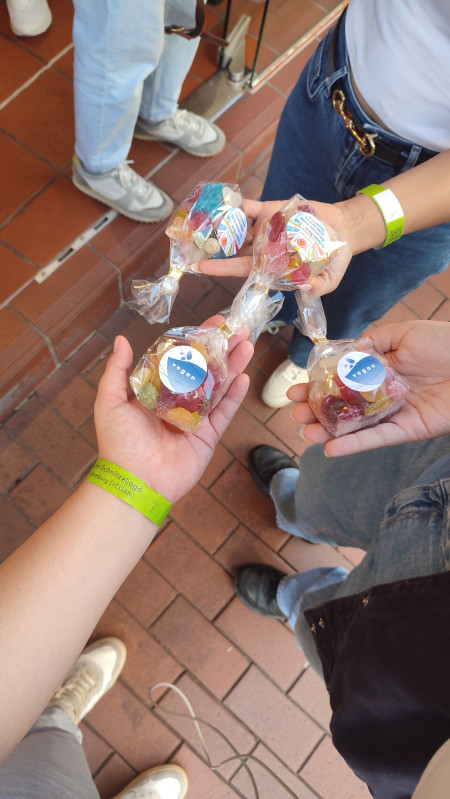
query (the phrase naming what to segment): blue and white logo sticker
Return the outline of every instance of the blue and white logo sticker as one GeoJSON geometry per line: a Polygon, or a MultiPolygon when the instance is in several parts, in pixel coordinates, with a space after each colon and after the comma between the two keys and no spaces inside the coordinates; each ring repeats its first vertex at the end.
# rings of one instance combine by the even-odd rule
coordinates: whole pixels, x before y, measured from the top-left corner
{"type": "Polygon", "coordinates": [[[187,393],[196,389],[204,382],[207,374],[207,366],[205,358],[199,350],[189,346],[176,346],[167,351],[161,359],[159,367],[159,374],[162,382],[168,389],[174,393],[187,393]]]}
{"type": "Polygon", "coordinates": [[[345,354],[339,361],[337,367],[337,372],[339,377],[346,386],[354,390],[361,391],[372,391],[377,389],[383,382],[385,378],[385,367],[382,363],[376,356],[359,351],[355,351],[345,354]]]}

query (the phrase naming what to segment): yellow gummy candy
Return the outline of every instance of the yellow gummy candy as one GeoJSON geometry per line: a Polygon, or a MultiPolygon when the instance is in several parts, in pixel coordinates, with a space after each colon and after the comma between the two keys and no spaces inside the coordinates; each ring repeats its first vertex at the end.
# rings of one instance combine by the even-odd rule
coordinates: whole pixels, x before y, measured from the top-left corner
{"type": "Polygon", "coordinates": [[[367,409],[365,409],[364,414],[369,416],[380,412],[386,409],[395,402],[394,398],[385,395],[372,403],[371,403],[367,409]]]}
{"type": "Polygon", "coordinates": [[[176,407],[167,411],[165,415],[166,420],[186,432],[192,432],[200,423],[201,419],[199,413],[197,412],[192,413],[184,408],[180,407],[176,407]]]}

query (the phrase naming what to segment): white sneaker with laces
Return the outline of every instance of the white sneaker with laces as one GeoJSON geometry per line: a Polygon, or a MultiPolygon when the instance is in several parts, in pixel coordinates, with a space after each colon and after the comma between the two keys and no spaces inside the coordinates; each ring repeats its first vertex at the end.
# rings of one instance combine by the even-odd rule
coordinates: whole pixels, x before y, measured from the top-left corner
{"type": "Polygon", "coordinates": [[[75,663],[70,673],[50,701],[48,707],[58,707],[68,714],[77,725],[99,700],[115,683],[125,664],[127,654],[125,644],[115,637],[105,637],[87,646],[75,663]]]}
{"type": "Polygon", "coordinates": [[[201,157],[207,157],[215,155],[222,151],[226,142],[226,137],[222,130],[204,118],[184,109],[177,109],[173,116],[155,125],[146,120],[138,118],[135,129],[134,135],[136,139],[165,141],[175,145],[191,154],[201,157]]]}
{"type": "Polygon", "coordinates": [[[271,320],[264,325],[262,329],[261,333],[267,332],[273,335],[277,335],[281,329],[287,326],[287,323],[281,320],[271,320]]]}
{"type": "Polygon", "coordinates": [[[18,36],[36,36],[46,31],[52,23],[52,16],[51,11],[46,0],[6,0],[9,16],[11,28],[14,34],[18,36]]]}
{"type": "Polygon", "coordinates": [[[146,771],[139,775],[120,793],[116,795],[113,799],[184,799],[188,788],[188,779],[186,773],[180,766],[169,764],[155,767],[146,771]]]}
{"type": "Polygon", "coordinates": [[[280,408],[287,405],[291,402],[286,395],[289,388],[295,384],[308,382],[308,375],[307,370],[294,364],[292,360],[288,358],[280,364],[267,381],[263,389],[261,397],[263,402],[271,408],[280,408]]]}
{"type": "Polygon", "coordinates": [[[169,217],[173,210],[173,202],[167,194],[139,175],[129,166],[129,162],[125,161],[116,168],[99,174],[90,173],[84,167],[75,153],[72,164],[72,179],[75,186],[83,192],[105,203],[124,215],[136,221],[147,222],[155,222],[163,220],[169,217]]]}

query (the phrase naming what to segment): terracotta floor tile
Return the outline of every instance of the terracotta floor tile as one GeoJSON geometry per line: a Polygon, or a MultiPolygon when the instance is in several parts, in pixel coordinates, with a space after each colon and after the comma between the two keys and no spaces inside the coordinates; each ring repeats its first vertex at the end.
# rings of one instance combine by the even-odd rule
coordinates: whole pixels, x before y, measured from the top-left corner
{"type": "MultiPolygon", "coordinates": [[[[252,754],[272,770],[278,778],[282,780],[299,799],[317,799],[317,794],[313,794],[300,777],[290,770],[263,745],[259,744],[252,754]]],[[[269,772],[257,763],[249,759],[248,764],[255,779],[260,799],[274,799],[278,797],[283,798],[288,795],[284,788],[276,781],[269,772]]],[[[232,784],[248,799],[254,799],[254,789],[245,768],[241,767],[239,771],[233,779],[232,784]]]]}
{"type": "Polygon", "coordinates": [[[83,735],[83,750],[86,756],[90,769],[93,774],[99,770],[113,754],[113,750],[97,735],[88,727],[86,723],[81,722],[80,729],[83,735]]]}
{"type": "Polygon", "coordinates": [[[9,136],[0,132],[0,148],[2,155],[0,162],[0,178],[2,186],[8,187],[7,191],[3,191],[0,200],[0,225],[2,225],[26,203],[56,176],[56,171],[44,161],[34,155],[28,150],[9,136]]]}
{"type": "Polygon", "coordinates": [[[298,649],[294,635],[289,628],[277,620],[260,616],[248,608],[236,597],[218,617],[215,622],[216,626],[230,638],[255,664],[278,684],[283,691],[288,690],[304,668],[306,659],[302,651],[298,649]],[[270,640],[270,647],[266,644],[270,640]]]}
{"type": "Polygon", "coordinates": [[[237,519],[226,507],[232,507],[226,500],[225,504],[221,504],[202,487],[198,485],[184,497],[179,500],[171,509],[171,517],[184,529],[205,549],[211,553],[215,551],[237,525],[237,519]]]}
{"type": "Polygon", "coordinates": [[[289,693],[289,697],[298,704],[318,723],[328,732],[331,714],[329,695],[324,682],[312,668],[308,667],[289,693]]]}
{"type": "Polygon", "coordinates": [[[233,458],[230,452],[219,442],[215,449],[212,459],[207,467],[200,480],[200,483],[206,488],[210,487],[215,481],[225,470],[228,466],[233,458]]]}
{"type": "Polygon", "coordinates": [[[38,395],[45,399],[53,408],[75,427],[79,427],[92,414],[96,391],[71,368],[66,364],[62,364],[55,374],[47,379],[38,390],[38,395]]]}
{"type": "Polygon", "coordinates": [[[189,790],[192,796],[196,799],[232,799],[237,799],[238,795],[235,791],[216,774],[198,757],[189,748],[186,744],[183,744],[172,759],[173,762],[183,767],[188,775],[189,781],[189,790]]]}
{"type": "MultiPolygon", "coordinates": [[[[192,679],[189,675],[185,674],[176,682],[176,687],[184,693],[193,707],[195,715],[208,723],[200,725],[211,761],[215,766],[233,754],[231,747],[212,729],[207,724],[215,727],[224,735],[240,753],[249,753],[256,743],[255,737],[235,716],[192,679]]],[[[184,742],[190,744],[200,756],[204,758],[204,752],[194,725],[190,719],[179,716],[172,716],[163,711],[171,711],[185,716],[187,711],[186,706],[180,696],[170,689],[159,702],[155,711],[156,715],[171,724],[184,742]]],[[[239,766],[238,761],[222,766],[220,773],[228,780],[239,766]]]]}
{"type": "Polygon", "coordinates": [[[317,745],[323,736],[323,731],[313,722],[270,681],[257,669],[253,664],[225,700],[225,705],[235,712],[282,761],[293,770],[297,770],[317,745]]]}
{"type": "MultiPolygon", "coordinates": [[[[219,181],[236,182],[242,155],[228,142],[223,151],[219,154],[211,158],[197,158],[182,151],[178,151],[175,156],[158,171],[158,183],[176,202],[181,202],[198,182],[219,181]]],[[[219,127],[223,128],[224,115],[217,120],[219,127]]]]}
{"type": "Polygon", "coordinates": [[[276,411],[267,422],[266,427],[285,445],[281,448],[291,449],[294,453],[294,459],[298,458],[312,443],[304,440],[300,435],[301,427],[298,422],[294,421],[291,415],[294,405],[289,405],[276,411]]]}
{"type": "Polygon", "coordinates": [[[150,548],[147,556],[150,562],[164,578],[189,600],[203,615],[212,620],[229,601],[233,595],[233,589],[229,575],[207,554],[176,525],[172,523],[166,529],[163,535],[159,536],[150,548]]]}
{"type": "MultiPolygon", "coordinates": [[[[0,104],[4,102],[17,90],[38,71],[44,67],[43,61],[31,53],[23,49],[16,41],[0,34],[0,73],[2,77],[0,92],[0,104]]],[[[5,7],[2,14],[6,13],[5,7]]]]}
{"type": "Polygon", "coordinates": [[[4,303],[23,286],[36,276],[36,269],[29,264],[24,259],[0,242],[1,283],[0,284],[0,304],[4,303]]]}
{"type": "Polygon", "coordinates": [[[223,444],[232,451],[243,463],[247,463],[248,454],[253,447],[260,444],[267,444],[281,449],[291,456],[293,453],[290,447],[288,447],[268,429],[268,419],[265,425],[256,419],[246,410],[241,408],[236,415],[232,423],[222,438],[223,444]]]}
{"type": "Polygon", "coordinates": [[[215,555],[216,560],[222,564],[233,576],[238,566],[252,562],[260,562],[272,565],[287,573],[293,572],[292,567],[283,559],[276,554],[273,549],[266,544],[258,537],[245,527],[242,524],[227,540],[215,555]]]}
{"type": "Polygon", "coordinates": [[[413,320],[419,318],[417,314],[406,306],[404,302],[398,303],[377,322],[374,324],[379,325],[390,324],[413,320]]]}
{"type": "Polygon", "coordinates": [[[6,491],[24,475],[36,463],[35,458],[13,439],[11,438],[5,430],[0,429],[0,491],[6,491]]]}
{"type": "Polygon", "coordinates": [[[133,769],[115,752],[106,763],[97,773],[94,780],[101,799],[109,799],[125,788],[137,775],[137,771],[133,769]]]}
{"type": "Polygon", "coordinates": [[[58,3],[50,2],[53,16],[53,20],[51,25],[42,35],[31,37],[16,37],[12,32],[9,23],[9,18],[3,4],[0,8],[2,12],[0,15],[0,30],[8,35],[26,49],[34,53],[38,56],[47,61],[54,57],[65,47],[71,43],[72,39],[73,9],[71,0],[58,0],[58,3]]]}
{"type": "Polygon", "coordinates": [[[106,354],[110,349],[110,344],[101,336],[96,332],[86,343],[79,348],[73,356],[69,359],[68,363],[79,372],[87,375],[100,359],[104,358],[106,354]]]}
{"type": "Polygon", "coordinates": [[[266,39],[277,52],[283,53],[299,39],[321,22],[324,16],[322,9],[308,0],[284,0],[277,4],[277,8],[269,8],[266,39]]]}
{"type": "Polygon", "coordinates": [[[414,312],[420,319],[427,319],[432,317],[434,313],[442,303],[444,299],[440,291],[433,287],[431,283],[425,282],[422,286],[409,294],[404,300],[404,304],[414,312]]]}
{"type": "Polygon", "coordinates": [[[0,496],[0,511],[2,522],[2,535],[0,538],[0,563],[4,560],[28,538],[34,530],[35,526],[13,503],[3,496],[0,496]]]}
{"type": "Polygon", "coordinates": [[[269,78],[271,85],[275,86],[287,95],[289,95],[298,79],[303,69],[310,57],[316,49],[319,43],[319,39],[315,39],[310,43],[285,65],[269,78]]]}
{"type": "Polygon", "coordinates": [[[132,768],[139,773],[153,766],[166,762],[172,755],[179,742],[176,736],[147,709],[122,683],[118,682],[103,700],[92,709],[89,715],[89,723],[92,728],[103,737],[110,746],[121,754],[132,768]]]}
{"type": "Polygon", "coordinates": [[[60,506],[70,495],[70,491],[43,466],[39,464],[10,492],[10,496],[16,504],[30,520],[34,525],[40,525],[53,513],[57,510],[60,506]]]}
{"type": "Polygon", "coordinates": [[[433,315],[433,320],[438,321],[450,321],[450,301],[446,299],[441,306],[437,309],[433,315]]]}
{"type": "Polygon", "coordinates": [[[73,81],[74,63],[74,52],[73,48],[71,48],[61,56],[54,61],[52,68],[62,73],[71,80],[73,81]]]}
{"type": "Polygon", "coordinates": [[[0,123],[5,130],[36,153],[57,167],[62,167],[69,162],[73,153],[74,135],[73,88],[71,81],[61,74],[53,70],[47,70],[8,104],[0,113],[0,123]],[[34,123],[30,126],[30,118],[34,123]]]}
{"type": "Polygon", "coordinates": [[[151,629],[157,639],[164,642],[165,647],[201,682],[218,698],[223,697],[240,677],[247,667],[247,660],[235,648],[227,638],[223,635],[183,598],[179,596],[152,627],[151,629]]]}
{"type": "MultiPolygon", "coordinates": [[[[116,601],[112,601],[103,615],[92,634],[90,639],[95,640],[100,637],[112,635],[116,636],[125,643],[127,650],[127,660],[121,678],[141,699],[148,706],[150,702],[150,691],[155,684],[162,681],[167,682],[172,682],[178,678],[184,669],[155,639],[149,631],[144,628],[116,601]]],[[[154,698],[159,697],[157,692],[154,698]]]]}
{"type": "Polygon", "coordinates": [[[119,603],[146,628],[150,626],[175,598],[177,592],[165,579],[158,574],[152,566],[143,559],[141,559],[117,592],[116,598],[119,603]]]}
{"type": "Polygon", "coordinates": [[[326,736],[305,766],[300,772],[301,777],[318,793],[324,797],[333,797],[333,799],[369,799],[370,795],[366,785],[359,780],[348,767],[333,745],[330,738],[326,736]]]}
{"type": "Polygon", "coordinates": [[[327,544],[312,544],[300,538],[293,537],[280,549],[280,553],[296,572],[301,572],[321,566],[339,566],[351,571],[351,564],[341,556],[337,550],[327,544]]]}
{"type": "Polygon", "coordinates": [[[252,530],[276,551],[286,542],[288,535],[277,528],[272,500],[261,493],[254,483],[247,469],[235,460],[224,474],[214,485],[211,490],[214,495],[225,504],[233,508],[233,512],[238,516],[240,520],[252,530]]]}
{"type": "Polygon", "coordinates": [[[43,267],[66,248],[74,239],[92,225],[101,215],[105,208],[102,204],[78,191],[66,177],[60,176],[44,191],[31,201],[24,211],[15,217],[2,231],[2,238],[19,252],[39,267],[43,267]]]}
{"type": "Polygon", "coordinates": [[[440,291],[445,295],[450,295],[450,269],[448,266],[446,270],[433,276],[429,278],[428,282],[440,291]]]}

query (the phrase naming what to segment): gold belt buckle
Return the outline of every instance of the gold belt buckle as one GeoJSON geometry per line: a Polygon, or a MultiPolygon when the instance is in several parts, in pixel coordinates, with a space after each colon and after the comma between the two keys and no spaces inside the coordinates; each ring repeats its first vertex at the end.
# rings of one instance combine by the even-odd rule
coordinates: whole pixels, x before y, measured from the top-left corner
{"type": "Polygon", "coordinates": [[[346,99],[344,93],[338,89],[334,91],[332,99],[333,103],[333,107],[336,113],[340,114],[344,121],[346,127],[358,143],[358,148],[361,154],[367,158],[373,157],[376,147],[373,139],[378,135],[365,133],[356,125],[350,113],[345,105],[346,99]]]}

